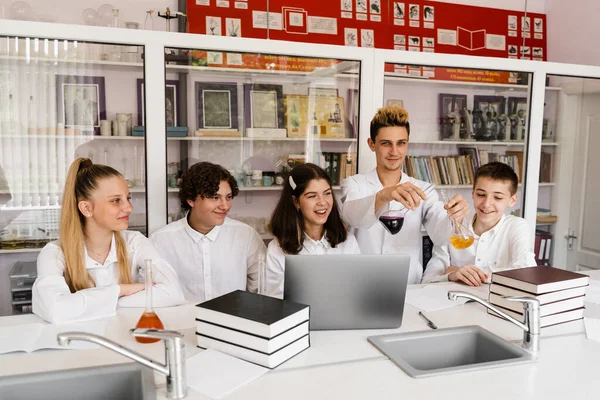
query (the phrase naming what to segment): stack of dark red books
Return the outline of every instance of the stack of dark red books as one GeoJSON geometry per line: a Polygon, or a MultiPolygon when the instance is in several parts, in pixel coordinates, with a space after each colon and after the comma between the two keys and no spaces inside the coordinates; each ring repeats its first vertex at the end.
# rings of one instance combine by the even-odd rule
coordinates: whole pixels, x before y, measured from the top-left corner
{"type": "MultiPolygon", "coordinates": [[[[580,273],[544,266],[538,266],[497,272],[492,275],[489,298],[490,303],[499,307],[507,314],[523,322],[523,303],[510,301],[504,298],[510,296],[524,296],[538,299],[540,303],[540,316],[541,328],[577,320],[583,319],[585,290],[589,283],[589,277],[580,273]]],[[[490,314],[497,316],[499,315],[488,310],[490,314]]]]}

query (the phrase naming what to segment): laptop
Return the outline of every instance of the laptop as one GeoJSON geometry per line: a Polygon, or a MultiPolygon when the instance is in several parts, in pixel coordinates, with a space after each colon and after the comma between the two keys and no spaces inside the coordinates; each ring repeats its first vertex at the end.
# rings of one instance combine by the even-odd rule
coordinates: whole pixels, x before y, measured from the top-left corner
{"type": "Polygon", "coordinates": [[[373,329],[401,327],[411,256],[400,254],[394,255],[285,255],[284,299],[310,305],[310,330],[373,329]]]}

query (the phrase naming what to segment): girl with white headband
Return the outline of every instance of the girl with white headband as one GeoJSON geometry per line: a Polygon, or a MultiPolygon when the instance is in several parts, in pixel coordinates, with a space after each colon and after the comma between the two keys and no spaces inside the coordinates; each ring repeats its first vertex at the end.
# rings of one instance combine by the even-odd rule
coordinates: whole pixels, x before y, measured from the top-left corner
{"type": "Polygon", "coordinates": [[[267,259],[266,294],[279,298],[283,298],[285,255],[310,254],[360,254],[357,241],[352,234],[348,232],[342,220],[332,188],[330,178],[322,168],[310,163],[306,163],[295,167],[290,173],[289,177],[285,184],[280,198],[271,218],[271,230],[275,238],[268,246],[267,259]]]}

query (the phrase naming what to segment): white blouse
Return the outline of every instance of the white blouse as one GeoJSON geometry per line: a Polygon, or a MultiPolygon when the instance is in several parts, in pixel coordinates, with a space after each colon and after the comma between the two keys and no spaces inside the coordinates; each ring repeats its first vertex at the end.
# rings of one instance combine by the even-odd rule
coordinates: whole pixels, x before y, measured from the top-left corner
{"type": "Polygon", "coordinates": [[[461,267],[468,264],[474,265],[490,276],[494,272],[510,269],[528,267],[537,265],[533,251],[532,232],[528,223],[522,218],[510,215],[503,215],[498,223],[491,229],[478,236],[474,233],[472,222],[469,227],[475,239],[472,245],[468,249],[458,250],[451,246],[434,246],[432,258],[427,265],[423,278],[422,283],[448,281],[448,274],[443,274],[450,265],[461,267]]]}
{"type": "MultiPolygon", "coordinates": [[[[33,286],[32,293],[33,312],[43,319],[53,323],[75,322],[113,316],[116,314],[116,307],[145,307],[145,290],[132,295],[120,297],[119,273],[115,238],[113,234],[110,251],[104,263],[99,263],[88,256],[87,249],[84,248],[85,267],[96,282],[96,286],[71,293],[64,276],[65,266],[65,258],[58,241],[49,243],[41,250],[37,260],[37,268],[38,276],[33,286]]],[[[143,267],[147,258],[153,261],[153,279],[155,283],[153,290],[153,307],[167,307],[184,303],[184,297],[175,271],[159,254],[148,238],[136,231],[123,231],[115,234],[121,234],[126,243],[128,257],[134,282],[142,282],[144,277],[139,267],[143,267]]]]}
{"type": "MultiPolygon", "coordinates": [[[[266,289],[265,294],[274,297],[283,298],[285,261],[285,253],[279,244],[277,239],[273,239],[269,244],[267,251],[266,270],[266,289]]],[[[329,254],[360,254],[358,243],[352,234],[348,232],[347,240],[333,248],[328,241],[325,235],[320,240],[316,241],[309,237],[305,234],[301,251],[297,254],[301,255],[312,254],[316,255],[329,254]]]]}

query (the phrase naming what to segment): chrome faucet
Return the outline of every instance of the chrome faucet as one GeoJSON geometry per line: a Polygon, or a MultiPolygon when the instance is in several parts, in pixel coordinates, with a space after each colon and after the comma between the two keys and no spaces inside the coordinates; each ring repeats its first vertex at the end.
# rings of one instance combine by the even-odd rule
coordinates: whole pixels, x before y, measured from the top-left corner
{"type": "Polygon", "coordinates": [[[521,346],[535,355],[539,350],[540,324],[540,315],[539,300],[532,298],[520,296],[508,297],[503,298],[509,301],[520,302],[523,304],[524,323],[505,313],[493,305],[480,298],[469,293],[458,291],[448,291],[448,299],[454,301],[461,297],[472,300],[493,311],[524,330],[523,340],[521,346]]]}
{"type": "Polygon", "coordinates": [[[154,370],[162,374],[166,375],[167,385],[167,398],[172,399],[184,399],[187,395],[187,389],[185,369],[185,362],[183,336],[180,332],[174,331],[151,329],[132,329],[130,332],[134,337],[163,339],[165,346],[165,365],[126,348],[116,343],[101,336],[85,332],[64,332],[57,335],[58,344],[62,346],[66,346],[73,340],[88,341],[102,346],[129,358],[154,370]]]}

